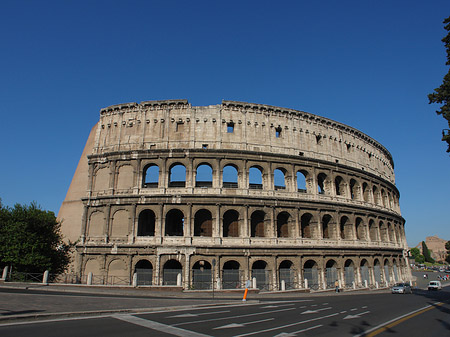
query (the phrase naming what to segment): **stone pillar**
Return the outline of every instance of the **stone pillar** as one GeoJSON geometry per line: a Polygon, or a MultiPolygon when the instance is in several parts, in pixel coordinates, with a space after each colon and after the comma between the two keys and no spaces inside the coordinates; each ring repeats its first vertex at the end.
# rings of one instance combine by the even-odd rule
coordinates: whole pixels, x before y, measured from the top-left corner
{"type": "Polygon", "coordinates": [[[222,221],[220,214],[220,209],[221,205],[220,204],[216,204],[216,220],[215,225],[213,229],[213,237],[219,238],[222,237],[222,231],[221,227],[222,221]]]}
{"type": "Polygon", "coordinates": [[[244,214],[243,216],[244,220],[243,226],[244,230],[242,234],[242,235],[244,238],[248,238],[250,237],[249,220],[248,209],[248,205],[245,205],[243,206],[244,214]]]}
{"type": "Polygon", "coordinates": [[[108,243],[109,239],[110,227],[110,225],[112,221],[111,216],[111,206],[108,204],[106,207],[105,221],[104,236],[104,242],[107,243],[108,243]]]}
{"type": "Polygon", "coordinates": [[[192,204],[188,202],[187,207],[188,209],[187,216],[184,223],[184,237],[188,237],[187,238],[191,237],[191,231],[193,224],[192,226],[193,221],[192,216],[192,204]]]}

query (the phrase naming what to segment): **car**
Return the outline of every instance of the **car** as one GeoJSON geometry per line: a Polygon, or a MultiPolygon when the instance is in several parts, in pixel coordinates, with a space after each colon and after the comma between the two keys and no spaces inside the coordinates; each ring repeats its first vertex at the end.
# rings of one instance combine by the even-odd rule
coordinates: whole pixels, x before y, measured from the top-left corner
{"type": "Polygon", "coordinates": [[[430,281],[428,285],[428,290],[441,290],[442,288],[441,282],[439,281],[430,281]]]}
{"type": "Polygon", "coordinates": [[[391,289],[392,294],[398,293],[401,294],[408,294],[406,293],[412,294],[412,289],[409,283],[396,283],[391,289]]]}

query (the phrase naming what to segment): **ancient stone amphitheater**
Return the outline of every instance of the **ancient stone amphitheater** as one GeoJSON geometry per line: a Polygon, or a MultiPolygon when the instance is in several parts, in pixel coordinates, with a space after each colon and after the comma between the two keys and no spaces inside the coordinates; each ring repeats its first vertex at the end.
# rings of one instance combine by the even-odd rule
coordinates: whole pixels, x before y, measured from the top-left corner
{"type": "Polygon", "coordinates": [[[83,282],[107,284],[130,284],[158,286],[178,286],[187,289],[232,289],[244,287],[248,280],[260,290],[313,289],[333,288],[337,279],[341,287],[354,288],[385,286],[397,281],[411,279],[411,274],[406,259],[405,221],[400,214],[399,192],[395,185],[393,157],[381,144],[358,130],[338,122],[305,112],[265,105],[231,101],[209,106],[191,106],[187,100],[165,100],[114,105],[101,110],[99,123],[92,130],[59,215],[67,238],[77,241],[74,269],[83,282]]]}

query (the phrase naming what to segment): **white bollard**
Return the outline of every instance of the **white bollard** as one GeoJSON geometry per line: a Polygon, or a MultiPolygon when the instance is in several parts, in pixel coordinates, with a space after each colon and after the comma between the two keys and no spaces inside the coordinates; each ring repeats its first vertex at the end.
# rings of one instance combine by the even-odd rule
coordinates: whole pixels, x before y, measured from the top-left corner
{"type": "Polygon", "coordinates": [[[308,279],[305,279],[304,281],[305,285],[305,289],[308,289],[308,279]]]}
{"type": "Polygon", "coordinates": [[[132,284],[133,287],[137,287],[137,275],[136,271],[133,275],[132,284]]]}
{"type": "Polygon", "coordinates": [[[256,289],[257,288],[257,284],[255,276],[252,280],[252,288],[256,289]]]}
{"type": "Polygon", "coordinates": [[[368,281],[366,280],[364,280],[364,284],[365,288],[368,288],[368,281]]]}
{"type": "Polygon", "coordinates": [[[355,289],[356,289],[356,284],[353,280],[352,284],[352,288],[355,289]]]}
{"type": "Polygon", "coordinates": [[[87,281],[87,285],[92,285],[93,278],[93,274],[94,273],[90,272],[89,271],[87,281]]]}
{"type": "Polygon", "coordinates": [[[182,286],[182,277],[181,273],[178,273],[177,276],[177,286],[180,286],[178,287],[182,286]]]}
{"type": "Polygon", "coordinates": [[[6,280],[8,273],[8,271],[9,267],[7,266],[5,266],[3,270],[2,277],[1,279],[4,280],[6,280]]]}
{"type": "Polygon", "coordinates": [[[378,282],[375,282],[375,285],[378,290],[379,286],[378,282]]]}
{"type": "Polygon", "coordinates": [[[48,282],[49,272],[50,271],[46,270],[43,275],[43,276],[42,284],[44,284],[48,285],[48,282]]]}
{"type": "Polygon", "coordinates": [[[286,280],[281,280],[281,291],[285,291],[286,290],[285,281],[286,280]]]}

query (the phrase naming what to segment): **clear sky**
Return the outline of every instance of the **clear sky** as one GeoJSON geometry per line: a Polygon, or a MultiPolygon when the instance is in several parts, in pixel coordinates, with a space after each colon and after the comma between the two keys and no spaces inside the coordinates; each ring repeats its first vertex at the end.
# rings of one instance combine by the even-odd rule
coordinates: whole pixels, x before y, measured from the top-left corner
{"type": "Polygon", "coordinates": [[[450,0],[434,0],[276,1],[131,1],[45,1],[1,0],[0,5],[0,137],[1,142],[0,197],[5,206],[35,201],[44,208],[57,213],[66,193],[90,130],[99,119],[99,109],[113,104],[163,99],[188,99],[192,105],[220,104],[222,99],[252,102],[302,110],[336,120],[361,130],[384,145],[393,155],[402,214],[405,218],[408,243],[415,246],[427,236],[436,235],[450,241],[450,158],[441,139],[441,130],[447,127],[444,119],[433,112],[439,107],[428,104],[427,94],[440,85],[447,70],[444,45],[441,40],[446,34],[442,22],[450,13],[450,0]]]}

